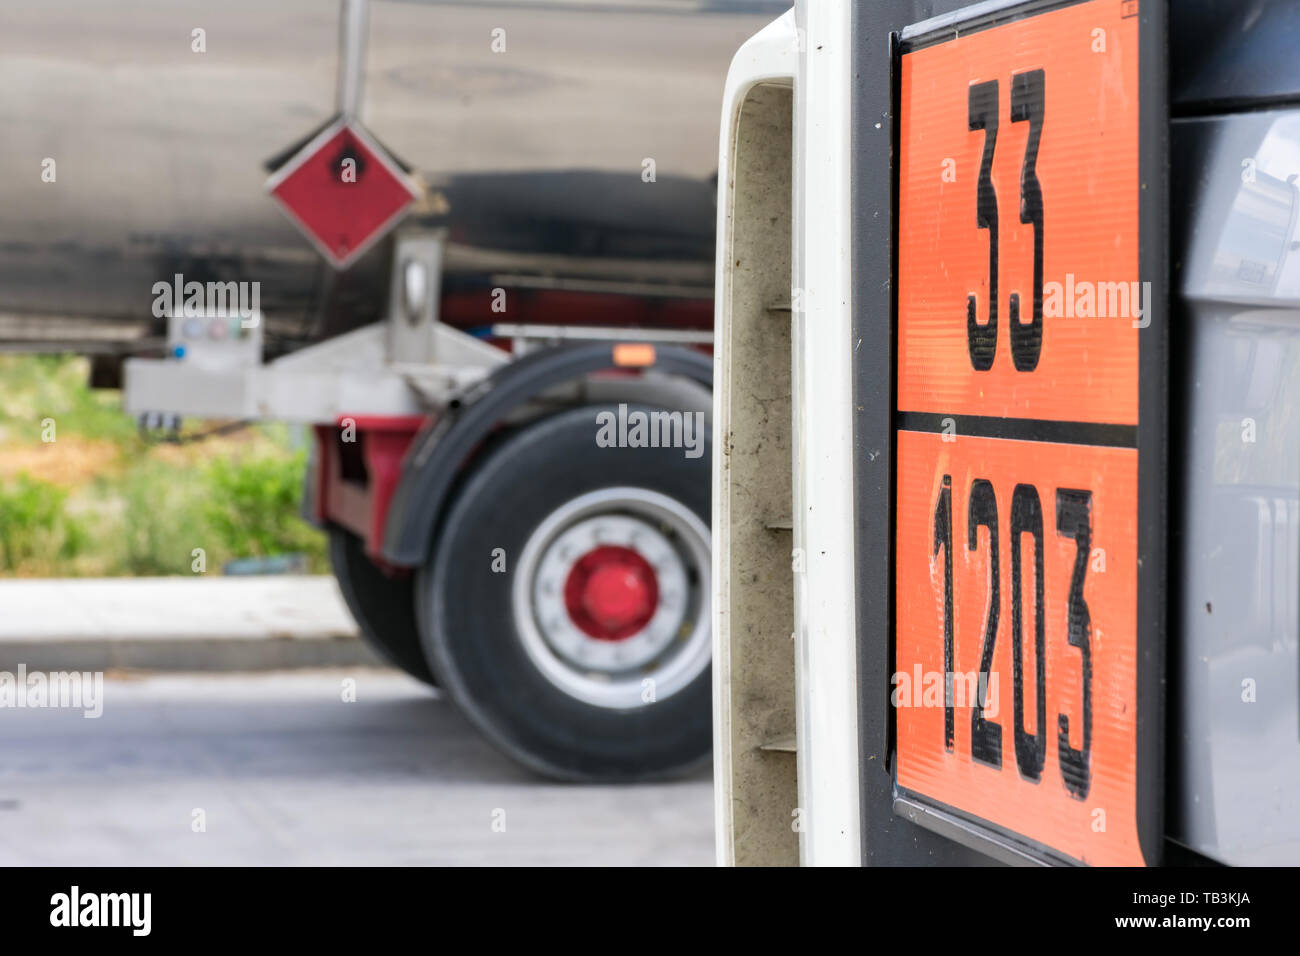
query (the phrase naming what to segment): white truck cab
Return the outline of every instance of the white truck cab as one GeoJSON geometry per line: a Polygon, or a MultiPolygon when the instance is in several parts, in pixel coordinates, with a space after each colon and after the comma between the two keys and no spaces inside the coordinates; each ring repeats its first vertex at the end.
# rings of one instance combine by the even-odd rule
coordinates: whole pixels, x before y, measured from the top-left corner
{"type": "Polygon", "coordinates": [[[727,439],[715,447],[714,491],[715,779],[719,863],[857,863],[860,859],[856,651],[853,593],[853,489],[851,301],[844,293],[850,283],[850,3],[805,4],[779,18],[741,47],[727,77],[721,141],[715,347],[715,430],[727,439]]]}

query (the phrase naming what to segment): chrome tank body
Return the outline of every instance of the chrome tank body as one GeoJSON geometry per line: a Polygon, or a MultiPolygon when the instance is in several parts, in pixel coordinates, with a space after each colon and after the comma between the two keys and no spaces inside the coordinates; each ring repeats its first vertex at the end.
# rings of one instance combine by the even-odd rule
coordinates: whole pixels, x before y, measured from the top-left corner
{"type": "MultiPolygon", "coordinates": [[[[375,320],[382,314],[390,243],[380,243],[347,272],[334,273],[264,192],[268,163],[335,113],[340,53],[340,0],[120,0],[44,0],[0,9],[0,238],[0,342],[49,341],[90,349],[105,341],[130,343],[160,330],[151,313],[153,284],[181,272],[188,281],[258,281],[272,353],[375,320]]],[[[447,229],[444,311],[461,326],[502,320],[489,310],[493,286],[519,292],[509,321],[545,321],[557,307],[577,317],[623,324],[610,310],[630,295],[642,304],[627,316],[665,324],[691,324],[693,312],[673,304],[711,296],[715,161],[720,90],[731,52],[783,4],[760,0],[525,0],[471,3],[374,1],[370,7],[359,118],[428,188],[406,224],[447,229]],[[642,181],[643,160],[655,163],[655,182],[642,181]]]]}

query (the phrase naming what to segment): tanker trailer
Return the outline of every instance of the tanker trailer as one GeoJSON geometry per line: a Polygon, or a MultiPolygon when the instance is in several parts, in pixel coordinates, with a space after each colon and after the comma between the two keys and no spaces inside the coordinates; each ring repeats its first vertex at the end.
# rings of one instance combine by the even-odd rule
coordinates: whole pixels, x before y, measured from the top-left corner
{"type": "Polygon", "coordinates": [[[10,133],[0,145],[0,348],[88,353],[99,384],[121,384],[127,409],[152,423],[182,416],[305,423],[315,438],[304,509],[328,532],[335,575],[366,640],[394,665],[441,689],[496,746],[538,772],[563,779],[635,779],[673,774],[706,761],[710,743],[710,394],[717,106],[730,52],[782,5],[758,0],[594,0],[590,3],[313,0],[204,2],[51,0],[0,12],[0,116],[10,133]]]}

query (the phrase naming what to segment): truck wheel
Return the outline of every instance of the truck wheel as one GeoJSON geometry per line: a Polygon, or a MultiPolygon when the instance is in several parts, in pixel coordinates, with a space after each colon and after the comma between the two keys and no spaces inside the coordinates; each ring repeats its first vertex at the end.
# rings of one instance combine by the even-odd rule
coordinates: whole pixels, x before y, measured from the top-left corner
{"type": "Polygon", "coordinates": [[[523,428],[476,464],[451,507],[430,561],[421,569],[417,583],[418,612],[425,649],[443,685],[467,717],[504,752],[538,772],[558,779],[617,781],[665,777],[702,764],[711,750],[710,522],[710,442],[706,432],[694,459],[682,448],[599,448],[597,414],[613,408],[588,406],[556,414],[523,428]]]}
{"type": "Polygon", "coordinates": [[[333,525],[329,531],[329,548],[332,567],[345,603],[357,622],[363,639],[386,661],[425,683],[436,686],[437,682],[424,656],[415,616],[414,578],[410,575],[403,578],[389,577],[369,559],[359,536],[333,525]]]}

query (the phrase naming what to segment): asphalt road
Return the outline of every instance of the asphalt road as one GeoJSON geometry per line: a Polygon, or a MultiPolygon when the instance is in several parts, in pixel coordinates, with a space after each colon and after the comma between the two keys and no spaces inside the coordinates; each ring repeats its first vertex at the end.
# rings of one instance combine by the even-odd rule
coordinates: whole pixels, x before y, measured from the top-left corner
{"type": "Polygon", "coordinates": [[[259,674],[110,677],[104,682],[103,716],[92,720],[73,710],[0,708],[0,865],[375,865],[398,864],[526,865],[541,864],[709,865],[712,861],[711,781],[707,772],[684,781],[658,785],[606,787],[556,785],[535,778],[496,753],[447,702],[407,677],[386,670],[352,669],[259,674]],[[344,702],[343,680],[356,680],[356,701],[344,702]]]}

